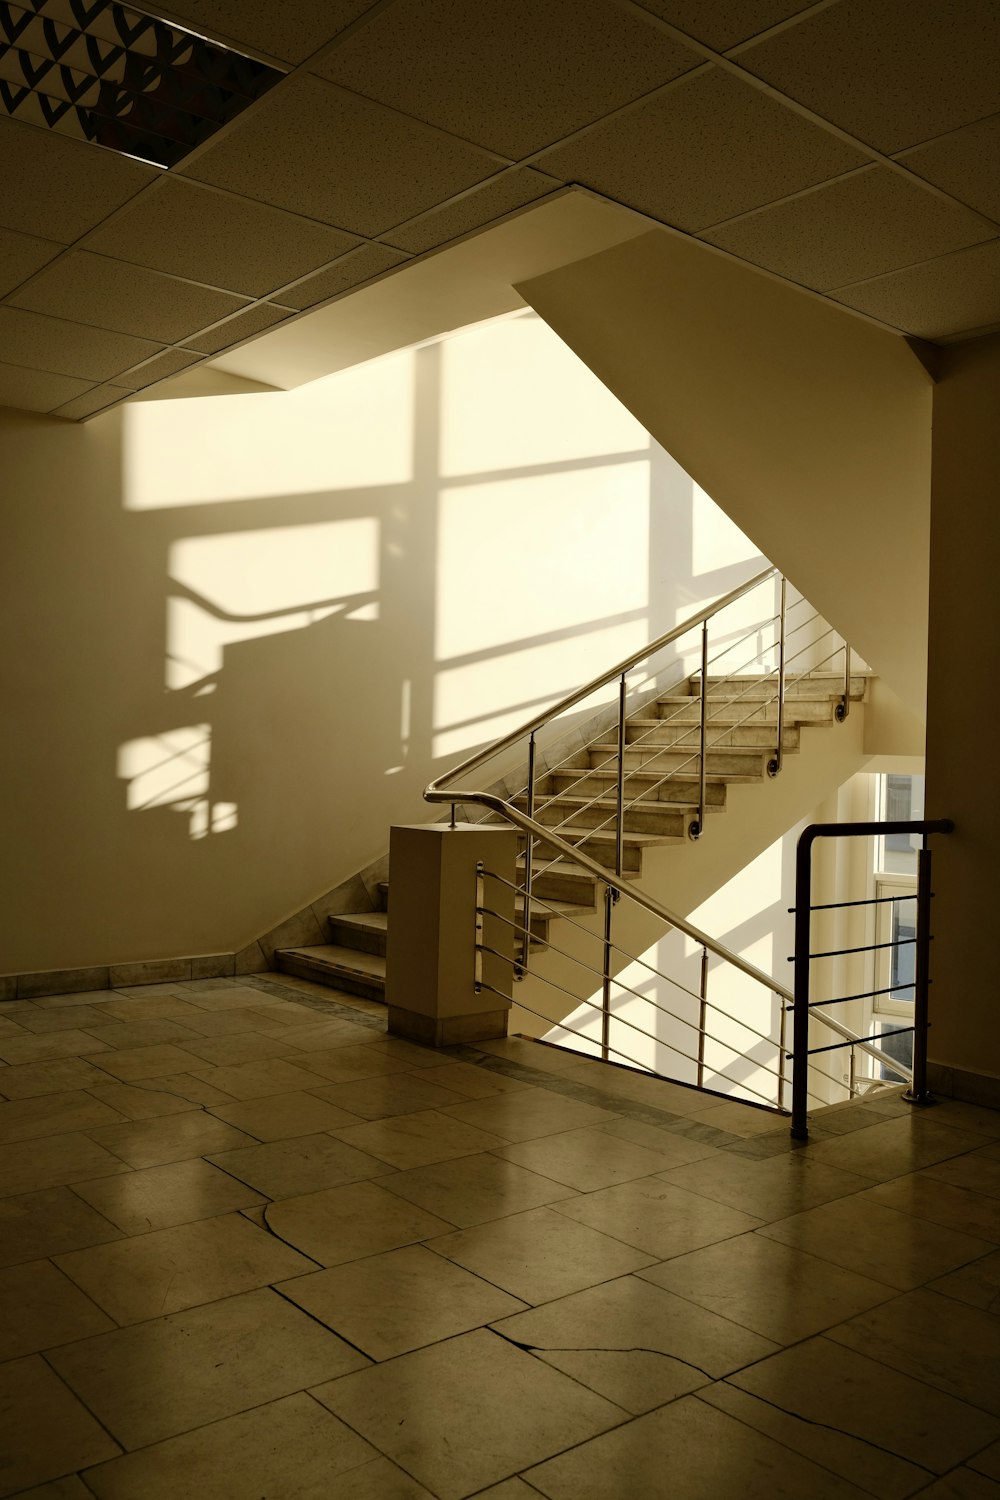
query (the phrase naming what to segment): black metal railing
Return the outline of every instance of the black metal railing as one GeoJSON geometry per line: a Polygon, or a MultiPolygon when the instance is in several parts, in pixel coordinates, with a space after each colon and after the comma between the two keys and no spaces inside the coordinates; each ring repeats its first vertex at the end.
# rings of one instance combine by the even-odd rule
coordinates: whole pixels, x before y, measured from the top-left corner
{"type": "Polygon", "coordinates": [[[911,1087],[904,1097],[918,1105],[927,1103],[927,1051],[931,886],[931,851],[927,842],[928,834],[953,832],[954,824],[949,819],[814,824],[806,828],[798,840],[796,859],[794,981],[792,1044],[792,1138],[803,1141],[808,1140],[808,1105],[807,1082],[809,1059],[817,1054],[849,1047],[853,1050],[856,1043],[844,1041],[819,1047],[809,1047],[810,1015],[818,1005],[826,1007],[880,996],[905,987],[889,986],[819,1001],[810,999],[811,961],[915,944],[915,954],[913,1026],[893,1027],[894,1033],[913,1032],[913,1057],[911,1087]],[[812,848],[817,839],[883,836],[891,834],[921,834],[924,843],[918,853],[916,937],[815,953],[811,952],[811,919],[814,911],[878,905],[886,901],[915,898],[886,897],[812,905],[812,848]]]}

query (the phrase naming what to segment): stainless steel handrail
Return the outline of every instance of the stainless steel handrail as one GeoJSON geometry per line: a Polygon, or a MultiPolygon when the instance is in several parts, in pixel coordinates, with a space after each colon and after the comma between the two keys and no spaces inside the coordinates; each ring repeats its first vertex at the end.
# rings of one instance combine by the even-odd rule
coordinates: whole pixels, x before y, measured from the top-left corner
{"type": "MultiPolygon", "coordinates": [[[[455,805],[473,803],[499,815],[528,835],[529,846],[533,836],[558,851],[561,856],[586,870],[604,884],[608,902],[621,896],[630,898],[669,927],[675,928],[780,998],[789,1009],[794,1003],[793,993],[769,975],[638,888],[625,882],[620,871],[612,875],[607,868],[495,793],[456,788],[455,782],[527,737],[533,737],[538,730],[609,683],[623,679],[630,670],[660,650],[707,623],[714,616],[767,581],[783,576],[773,565],[759,573],[509,733],[479,751],[428,784],[424,792],[425,801],[451,806],[453,823],[455,805]]],[[[818,1007],[811,1013],[840,1036],[880,1062],[889,1062],[898,1072],[903,1070],[879,1048],[855,1033],[818,1007]]],[[[531,891],[526,890],[524,920],[526,932],[531,930],[531,891]]],[[[523,955],[527,958],[527,939],[523,955]]]]}

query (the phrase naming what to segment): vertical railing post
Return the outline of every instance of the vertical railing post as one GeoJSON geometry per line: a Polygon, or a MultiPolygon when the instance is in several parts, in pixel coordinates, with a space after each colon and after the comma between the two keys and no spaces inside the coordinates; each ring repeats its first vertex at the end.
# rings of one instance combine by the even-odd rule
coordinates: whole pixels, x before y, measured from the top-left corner
{"type": "Polygon", "coordinates": [[[688,834],[693,839],[700,838],[704,830],[706,803],[706,736],[708,689],[707,677],[708,667],[708,621],[704,620],[702,627],[700,722],[699,751],[700,772],[699,777],[699,798],[698,817],[689,825],[688,834]]]}
{"type": "Polygon", "coordinates": [[[612,924],[615,893],[611,885],[605,885],[604,942],[603,954],[601,1054],[603,1060],[609,1060],[610,1044],[612,957],[612,924]]]}
{"type": "Polygon", "coordinates": [[[844,691],[841,701],[835,709],[835,716],[838,722],[844,722],[848,717],[850,710],[851,647],[845,639],[844,645],[845,655],[845,674],[844,691]]]}
{"type": "Polygon", "coordinates": [[[706,1026],[707,1026],[707,1003],[709,968],[707,947],[703,946],[701,958],[700,993],[698,1040],[697,1081],[698,1087],[702,1087],[704,1083],[706,1026]]]}
{"type": "MultiPolygon", "coordinates": [[[[533,836],[529,830],[526,836],[524,877],[524,903],[520,969],[522,975],[528,972],[531,922],[531,902],[533,871],[533,836]]],[[[534,820],[535,812],[535,775],[536,747],[535,732],[529,736],[528,757],[528,775],[526,809],[527,818],[534,820]]]]}
{"type": "Polygon", "coordinates": [[[807,829],[799,838],[796,853],[794,981],[792,1103],[791,1137],[803,1141],[808,1140],[809,997],[810,977],[811,905],[811,869],[812,829],[807,829]]]}
{"type": "Polygon", "coordinates": [[[773,777],[777,776],[782,769],[785,689],[785,665],[786,599],[787,583],[782,574],[780,584],[779,630],[778,647],[778,688],[776,750],[775,755],[768,764],[768,773],[773,777]]]}
{"type": "Polygon", "coordinates": [[[931,849],[927,846],[925,834],[923,847],[918,852],[915,970],[914,983],[914,1018],[912,1080],[911,1087],[903,1095],[905,1100],[916,1105],[925,1105],[932,1102],[927,1083],[930,917],[931,896],[931,849]]]}
{"type": "Polygon", "coordinates": [[[626,677],[623,672],[620,680],[619,689],[618,744],[618,754],[616,824],[616,853],[615,872],[620,878],[623,872],[624,808],[625,754],[626,729],[625,725],[626,711],[626,677]]]}
{"type": "Polygon", "coordinates": [[[783,997],[779,995],[779,1042],[778,1065],[778,1090],[777,1105],[779,1109],[784,1109],[787,1078],[786,1069],[787,1025],[787,1006],[783,997]]]}
{"type": "Polygon", "coordinates": [[[848,1080],[849,1094],[852,1099],[855,1097],[857,1091],[856,1076],[856,1049],[852,1045],[849,1050],[849,1069],[848,1080]]]}

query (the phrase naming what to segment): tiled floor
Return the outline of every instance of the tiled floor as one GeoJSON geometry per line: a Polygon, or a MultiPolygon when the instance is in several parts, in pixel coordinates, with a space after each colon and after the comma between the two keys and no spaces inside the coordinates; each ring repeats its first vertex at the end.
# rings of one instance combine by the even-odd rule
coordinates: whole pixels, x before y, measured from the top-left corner
{"type": "Polygon", "coordinates": [[[519,1040],[437,1052],[385,1037],[382,1009],[278,975],[21,1001],[0,1006],[0,1493],[61,1500],[427,1500],[538,1500],[821,1500],[863,1496],[974,1500],[1000,1494],[1000,1114],[948,1101],[916,1114],[894,1096],[821,1116],[809,1147],[792,1149],[785,1122],[519,1040]]]}

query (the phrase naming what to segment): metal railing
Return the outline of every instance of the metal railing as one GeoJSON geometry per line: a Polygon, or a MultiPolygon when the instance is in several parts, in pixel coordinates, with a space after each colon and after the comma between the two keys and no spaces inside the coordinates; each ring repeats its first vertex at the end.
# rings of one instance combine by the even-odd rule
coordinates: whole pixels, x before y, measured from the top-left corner
{"type": "Polygon", "coordinates": [[[927,1051],[931,889],[931,850],[927,842],[928,834],[953,832],[954,824],[949,819],[876,821],[809,825],[799,837],[796,855],[795,931],[792,1061],[793,1065],[791,1134],[796,1140],[808,1140],[808,1079],[809,1058],[850,1047],[850,1094],[858,1092],[854,1058],[858,1040],[810,1047],[810,1017],[819,1014],[829,1023],[829,1017],[816,1007],[857,1002],[912,988],[914,995],[913,1026],[893,1026],[893,1034],[913,1033],[913,1068],[890,1057],[881,1059],[884,1068],[912,1085],[903,1098],[920,1106],[930,1101],[927,1089],[927,1051]],[[922,834],[924,844],[918,852],[915,937],[812,953],[812,913],[872,906],[900,900],[914,900],[914,896],[882,897],[812,905],[812,849],[817,839],[884,836],[896,834],[922,834]],[[811,961],[899,948],[912,942],[915,946],[915,971],[912,985],[892,985],[817,1002],[810,999],[811,961]]]}
{"type": "MultiPolygon", "coordinates": [[[[601,1004],[573,992],[571,998],[601,1011],[601,1057],[620,1051],[611,1044],[613,990],[623,988],[614,978],[624,961],[641,963],[659,975],[643,958],[627,954],[614,940],[613,909],[624,898],[658,919],[663,928],[680,931],[700,947],[704,955],[699,1014],[704,1021],[713,1006],[707,995],[708,954],[712,954],[778,999],[778,1037],[760,1036],[776,1049],[777,1106],[785,1107],[784,1018],[794,996],[769,975],[623,878],[627,812],[639,802],[649,801],[665,782],[697,763],[698,806],[689,826],[699,838],[705,829],[708,754],[752,721],[774,728],[773,752],[767,767],[772,775],[780,774],[786,736],[785,721],[790,660],[817,652],[832,632],[829,627],[790,657],[786,583],[776,569],[768,568],[485,748],[475,753],[425,788],[427,801],[450,805],[453,824],[458,805],[475,805],[515,826],[525,835],[524,879],[514,890],[524,899],[520,922],[515,924],[520,956],[513,962],[519,978],[528,968],[534,910],[544,913],[548,904],[536,894],[535,852],[543,845],[555,854],[552,864],[564,862],[591,876],[604,893],[602,962],[590,968],[600,982],[601,1004]],[[573,785],[615,763],[614,807],[606,820],[582,831],[566,826],[581,807],[553,827],[542,823],[537,814],[566,791],[562,790],[538,805],[538,733],[612,683],[618,688],[613,753],[597,766],[572,767],[582,772],[573,785]],[[649,738],[683,714],[684,707],[642,729],[642,709],[668,694],[648,665],[657,654],[696,630],[701,631],[697,748],[630,801],[624,789],[635,771],[627,771],[627,754],[638,747],[643,767],[679,747],[649,738]],[[710,646],[709,627],[725,609],[767,584],[777,585],[778,604],[741,637],[731,633],[713,660],[710,646]],[[775,691],[769,699],[751,698],[752,708],[733,723],[716,724],[721,732],[711,739],[709,725],[720,715],[710,713],[711,695],[747,668],[774,654],[775,666],[758,672],[725,706],[738,702],[771,677],[775,691]],[[526,741],[528,782],[520,796],[480,789],[467,783],[471,774],[526,741]],[[755,655],[715,683],[709,681],[709,668],[736,652],[752,636],[759,638],[755,655]],[[581,847],[611,826],[614,840],[613,872],[581,847]],[[638,713],[628,714],[629,672],[646,665],[638,713]],[[767,630],[773,630],[773,639],[763,642],[767,630]],[[773,724],[766,710],[775,705],[773,724]]],[[[817,1008],[811,1013],[844,1041],[884,1064],[893,1061],[881,1049],[817,1008]]],[[[844,652],[844,690],[836,717],[845,718],[851,695],[851,650],[846,640],[799,675],[800,681],[844,652]]],[[[697,1058],[699,1082],[705,1079],[705,1027],[701,1027],[697,1058]]],[[[546,777],[567,766],[578,751],[543,769],[546,777]]],[[[689,667],[674,680],[677,688],[692,679],[689,667]]],[[[793,628],[802,631],[819,618],[815,613],[793,628]]],[[[602,801],[601,794],[584,803],[585,809],[602,801]]]]}

